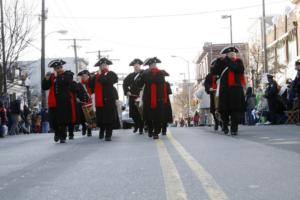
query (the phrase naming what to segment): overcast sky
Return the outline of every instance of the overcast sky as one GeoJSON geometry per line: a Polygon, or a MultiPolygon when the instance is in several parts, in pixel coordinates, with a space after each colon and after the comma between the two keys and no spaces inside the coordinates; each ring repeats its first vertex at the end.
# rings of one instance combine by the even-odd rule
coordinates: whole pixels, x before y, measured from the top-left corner
{"type": "MultiPolygon", "coordinates": [[[[119,63],[115,61],[112,70],[119,72],[127,72],[131,71],[128,64],[131,60],[137,57],[143,60],[148,57],[156,56],[162,60],[160,67],[170,72],[172,80],[181,80],[179,74],[187,71],[186,62],[169,56],[174,55],[182,56],[191,62],[191,78],[195,78],[194,66],[193,62],[201,50],[204,42],[223,43],[230,42],[229,27],[229,20],[221,19],[221,15],[231,14],[233,19],[233,42],[247,42],[248,37],[247,30],[255,18],[259,17],[262,13],[261,0],[211,0],[207,1],[193,0],[86,0],[46,0],[46,6],[48,10],[48,19],[46,23],[46,34],[58,30],[68,30],[68,35],[50,34],[46,39],[46,56],[50,58],[72,56],[74,55],[73,49],[69,47],[72,43],[58,40],[62,38],[68,38],[91,39],[87,41],[79,41],[78,55],[89,60],[91,70],[97,58],[96,54],[87,54],[88,51],[104,50],[111,49],[110,58],[120,59],[119,63]]],[[[266,0],[266,14],[273,14],[284,13],[286,6],[291,4],[289,0],[266,0]]],[[[40,59],[40,51],[34,48],[30,48],[21,56],[25,60],[40,59]]],[[[36,8],[33,14],[39,15],[41,7],[41,0],[23,0],[36,8]]],[[[35,46],[40,47],[40,38],[38,16],[32,16],[33,23],[37,23],[35,46]]]]}

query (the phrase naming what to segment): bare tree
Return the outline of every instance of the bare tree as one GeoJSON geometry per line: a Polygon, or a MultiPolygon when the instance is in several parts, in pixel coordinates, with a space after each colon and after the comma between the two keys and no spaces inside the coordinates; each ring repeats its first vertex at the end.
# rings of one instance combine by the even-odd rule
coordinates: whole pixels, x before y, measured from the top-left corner
{"type": "Polygon", "coordinates": [[[258,88],[259,84],[260,84],[263,70],[262,63],[263,65],[262,54],[262,48],[260,43],[257,40],[252,43],[249,50],[250,54],[250,66],[252,66],[251,72],[252,78],[251,77],[252,81],[253,88],[258,88]]]}
{"type": "MultiPolygon", "coordinates": [[[[24,0],[12,0],[6,1],[6,5],[4,7],[4,16],[5,44],[6,48],[5,54],[7,66],[7,69],[4,73],[2,65],[1,69],[2,68],[0,76],[0,92],[3,93],[3,75],[6,74],[9,81],[13,82],[14,76],[11,76],[8,74],[13,73],[15,67],[21,53],[29,46],[33,39],[33,24],[31,20],[33,9],[26,5],[24,0]]],[[[1,49],[2,52],[2,46],[1,49]]]]}

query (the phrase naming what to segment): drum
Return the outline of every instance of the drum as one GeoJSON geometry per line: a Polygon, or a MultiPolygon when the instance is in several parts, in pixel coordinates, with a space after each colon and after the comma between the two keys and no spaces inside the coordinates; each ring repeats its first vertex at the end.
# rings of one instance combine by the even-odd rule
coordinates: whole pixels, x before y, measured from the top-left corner
{"type": "Polygon", "coordinates": [[[91,128],[95,128],[96,126],[96,115],[93,109],[93,104],[91,103],[87,104],[86,104],[82,106],[82,110],[86,121],[87,122],[89,127],[91,128]]]}

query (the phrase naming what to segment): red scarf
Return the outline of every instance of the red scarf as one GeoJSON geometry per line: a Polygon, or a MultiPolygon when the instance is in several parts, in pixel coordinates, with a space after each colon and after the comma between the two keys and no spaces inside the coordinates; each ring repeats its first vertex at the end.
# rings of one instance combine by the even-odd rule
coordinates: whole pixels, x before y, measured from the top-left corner
{"type": "MultiPolygon", "coordinates": [[[[157,85],[156,83],[152,83],[151,86],[151,90],[150,107],[151,109],[155,109],[157,106],[157,85]]],[[[163,102],[166,103],[167,103],[168,100],[167,95],[167,89],[166,84],[164,81],[163,90],[163,102]]],[[[152,68],[150,71],[153,76],[155,76],[161,71],[157,68],[152,68]]]]}
{"type": "Polygon", "coordinates": [[[76,113],[76,100],[75,96],[73,92],[69,92],[71,103],[72,118],[72,123],[75,124],[76,122],[76,116],[77,118],[76,113]]]}
{"type": "Polygon", "coordinates": [[[101,71],[100,75],[99,72],[96,76],[95,93],[96,108],[97,107],[102,107],[104,106],[103,95],[103,86],[99,81],[100,76],[102,76],[110,70],[104,69],[106,70],[101,70],[101,71]]]}
{"type": "Polygon", "coordinates": [[[216,76],[212,76],[212,89],[215,90],[217,89],[216,76]]]}
{"type": "Polygon", "coordinates": [[[86,88],[89,95],[90,97],[92,95],[92,91],[89,85],[89,79],[87,80],[81,80],[81,83],[85,85],[86,88]]]}
{"type": "Polygon", "coordinates": [[[55,78],[54,74],[51,74],[50,78],[51,84],[50,91],[49,89],[48,102],[48,107],[51,108],[56,108],[57,103],[56,105],[55,89],[54,87],[56,76],[55,78]]]}
{"type": "MultiPolygon", "coordinates": [[[[234,71],[230,70],[228,70],[228,86],[231,87],[236,85],[235,75],[234,71]]],[[[246,85],[246,81],[245,78],[244,73],[240,73],[239,76],[240,82],[243,87],[247,86],[246,85]]],[[[231,60],[235,63],[239,60],[238,58],[234,58],[231,60]]]]}

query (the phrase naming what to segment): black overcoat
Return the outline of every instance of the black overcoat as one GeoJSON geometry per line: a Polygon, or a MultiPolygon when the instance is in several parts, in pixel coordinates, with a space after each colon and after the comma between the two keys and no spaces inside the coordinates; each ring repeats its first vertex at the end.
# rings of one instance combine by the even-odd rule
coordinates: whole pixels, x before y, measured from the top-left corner
{"type": "Polygon", "coordinates": [[[244,66],[242,60],[238,59],[234,62],[229,58],[226,56],[225,58],[221,58],[217,59],[214,65],[211,70],[212,74],[217,76],[220,77],[220,84],[219,95],[218,110],[221,112],[244,112],[245,110],[245,97],[243,88],[242,83],[240,78],[244,73],[244,66]],[[230,70],[234,72],[235,84],[234,86],[229,86],[228,81],[228,74],[230,70]],[[222,74],[222,73],[227,67],[227,70],[222,74]]]}
{"type": "MultiPolygon", "coordinates": [[[[114,125],[119,122],[117,122],[117,116],[118,114],[116,104],[117,97],[116,92],[116,90],[113,85],[118,82],[118,78],[117,74],[112,71],[108,71],[106,75],[100,75],[98,82],[102,84],[103,88],[103,107],[97,107],[97,104],[96,106],[96,110],[97,124],[99,127],[108,124],[114,125]]],[[[95,77],[91,78],[90,85],[90,86],[94,92],[95,90],[95,85],[97,80],[95,75],[95,77]]]]}
{"type": "MultiPolygon", "coordinates": [[[[54,82],[54,92],[56,100],[56,108],[49,108],[49,117],[50,125],[67,125],[72,123],[72,119],[71,94],[72,93],[76,92],[76,87],[74,84],[73,80],[73,76],[66,73],[57,76],[54,82]]],[[[42,83],[42,89],[44,90],[48,90],[51,88],[52,84],[51,80],[47,80],[45,78],[42,83]]]]}
{"type": "Polygon", "coordinates": [[[144,87],[143,95],[142,99],[143,103],[143,119],[146,121],[155,121],[160,123],[164,123],[164,111],[163,92],[164,90],[165,76],[168,76],[168,73],[162,70],[158,73],[155,75],[152,74],[150,70],[145,70],[140,76],[137,81],[139,87],[142,88],[144,87]],[[156,100],[157,104],[156,108],[151,108],[151,87],[152,83],[156,84],[157,91],[156,100]]]}

